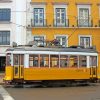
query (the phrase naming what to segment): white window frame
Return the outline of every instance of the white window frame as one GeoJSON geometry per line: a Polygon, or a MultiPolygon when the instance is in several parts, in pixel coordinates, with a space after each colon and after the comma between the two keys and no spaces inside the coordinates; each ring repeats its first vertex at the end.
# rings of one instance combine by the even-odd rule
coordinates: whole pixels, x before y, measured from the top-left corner
{"type": "MultiPolygon", "coordinates": [[[[89,37],[90,39],[90,46],[92,46],[92,36],[90,35],[79,35],[79,46],[80,44],[80,38],[83,37],[89,37]]],[[[86,46],[85,47],[86,49],[86,46]]]]}
{"type": "MultiPolygon", "coordinates": [[[[77,4],[78,12],[78,21],[79,19],[79,9],[81,8],[85,8],[89,9],[89,21],[92,21],[91,20],[91,5],[87,5],[83,4],[85,5],[80,4],[78,6],[77,4]]],[[[88,22],[90,23],[92,22],[88,22]]],[[[79,24],[79,23],[78,22],[78,24],[79,24]]],[[[84,26],[83,25],[83,27],[84,27],[84,26]]]]}
{"type": "Polygon", "coordinates": [[[39,37],[37,36],[41,37],[45,37],[43,38],[46,39],[46,35],[33,35],[33,39],[34,41],[34,37],[39,37]]]}
{"type": "Polygon", "coordinates": [[[44,42],[46,38],[46,35],[33,35],[33,40],[34,42],[34,37],[44,37],[44,42]]]}
{"type": "Polygon", "coordinates": [[[55,35],[54,37],[56,40],[56,37],[66,37],[66,47],[68,47],[68,35],[55,35]]]}
{"type": "MultiPolygon", "coordinates": [[[[55,4],[54,7],[54,19],[56,19],[56,8],[64,8],[66,12],[66,16],[65,14],[66,18],[67,19],[68,19],[67,10],[68,7],[66,6],[68,5],[64,5],[60,4],[62,5],[58,4],[60,5],[55,4]]],[[[56,20],[54,20],[54,25],[56,22],[56,20]]]]}
{"type": "MultiPolygon", "coordinates": [[[[36,5],[32,5],[31,12],[33,12],[34,12],[34,8],[43,8],[44,10],[44,19],[46,19],[46,5],[44,4],[40,4],[36,5]]],[[[34,19],[33,13],[32,13],[31,17],[33,21],[31,22],[35,23],[34,22],[33,18],[34,19]]],[[[46,24],[44,20],[44,26],[46,24]]],[[[38,25],[37,24],[37,26],[38,26],[38,25]]]]}
{"type": "Polygon", "coordinates": [[[77,5],[78,11],[78,19],[79,17],[79,9],[81,8],[85,8],[89,9],[89,17],[92,17],[90,16],[91,14],[91,5],[77,5]]]}
{"type": "Polygon", "coordinates": [[[10,44],[8,45],[0,45],[0,47],[5,46],[3,47],[7,46],[11,46],[13,41],[15,41],[13,39],[14,37],[12,35],[12,30],[9,28],[3,28],[1,29],[0,30],[1,31],[10,31],[10,44]]]}
{"type": "Polygon", "coordinates": [[[11,16],[10,20],[12,23],[12,16],[14,16],[12,12],[12,7],[10,5],[6,4],[2,5],[0,5],[0,9],[10,9],[11,11],[11,15],[9,16],[11,16]]]}
{"type": "Polygon", "coordinates": [[[29,54],[24,54],[24,68],[29,68],[29,54]]]}

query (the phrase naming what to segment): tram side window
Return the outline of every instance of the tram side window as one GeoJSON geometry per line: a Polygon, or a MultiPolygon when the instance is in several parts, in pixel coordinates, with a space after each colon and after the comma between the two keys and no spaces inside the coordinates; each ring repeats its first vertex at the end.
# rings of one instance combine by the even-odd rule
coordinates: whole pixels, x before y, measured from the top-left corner
{"type": "Polygon", "coordinates": [[[6,64],[7,66],[11,66],[11,54],[7,54],[6,59],[6,64]]]}
{"type": "Polygon", "coordinates": [[[30,67],[38,67],[39,66],[38,63],[39,59],[38,55],[29,55],[29,63],[30,67]]]}
{"type": "Polygon", "coordinates": [[[49,67],[49,55],[40,55],[40,67],[49,67]]]}
{"type": "Polygon", "coordinates": [[[61,55],[60,58],[60,67],[68,67],[68,56],[64,55],[61,55]]]}
{"type": "Polygon", "coordinates": [[[20,55],[14,55],[13,59],[14,63],[14,65],[18,65],[19,63],[19,58],[18,60],[19,56],[20,55]]]}
{"type": "Polygon", "coordinates": [[[79,56],[79,66],[82,67],[87,67],[87,57],[85,56],[79,56]]]}
{"type": "Polygon", "coordinates": [[[59,55],[50,55],[50,66],[53,67],[59,67],[59,55]]]}
{"type": "Polygon", "coordinates": [[[24,55],[20,55],[20,64],[23,65],[24,65],[24,55]]]}
{"type": "Polygon", "coordinates": [[[69,67],[78,67],[78,56],[75,56],[73,55],[69,57],[69,67]]]}
{"type": "Polygon", "coordinates": [[[95,56],[90,56],[90,66],[97,66],[97,57],[95,56]]]}

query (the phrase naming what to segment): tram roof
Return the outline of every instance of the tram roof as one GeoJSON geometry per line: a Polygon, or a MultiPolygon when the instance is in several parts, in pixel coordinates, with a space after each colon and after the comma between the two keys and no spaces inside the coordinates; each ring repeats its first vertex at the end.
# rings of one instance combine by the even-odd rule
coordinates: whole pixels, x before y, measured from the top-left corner
{"type": "Polygon", "coordinates": [[[23,46],[19,46],[17,47],[12,47],[7,49],[6,51],[9,51],[7,52],[12,51],[52,51],[56,52],[54,51],[61,52],[80,52],[93,53],[97,53],[96,49],[91,48],[93,49],[89,48],[74,48],[68,47],[62,48],[64,47],[60,48],[62,47],[58,48],[60,47],[35,47],[23,46]]]}

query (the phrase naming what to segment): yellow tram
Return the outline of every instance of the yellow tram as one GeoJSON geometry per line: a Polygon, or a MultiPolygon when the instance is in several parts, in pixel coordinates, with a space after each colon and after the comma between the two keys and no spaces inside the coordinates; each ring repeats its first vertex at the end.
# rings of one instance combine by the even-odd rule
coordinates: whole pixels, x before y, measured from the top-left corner
{"type": "Polygon", "coordinates": [[[42,82],[40,83],[46,82],[47,84],[50,82],[64,82],[66,83],[70,81],[71,82],[81,82],[94,81],[98,79],[98,54],[96,50],[92,48],[93,49],[89,48],[88,49],[79,47],[72,48],[72,47],[67,48],[59,47],[37,47],[31,46],[33,47],[27,46],[17,46],[19,47],[14,47],[7,49],[6,54],[6,68],[4,81],[7,83],[25,83],[32,82],[30,83],[38,82],[42,82]]]}

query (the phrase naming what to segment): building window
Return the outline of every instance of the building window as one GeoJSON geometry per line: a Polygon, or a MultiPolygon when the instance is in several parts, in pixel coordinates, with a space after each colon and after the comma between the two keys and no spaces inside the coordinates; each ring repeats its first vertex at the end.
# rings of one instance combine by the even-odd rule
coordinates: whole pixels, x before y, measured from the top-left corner
{"type": "Polygon", "coordinates": [[[35,43],[36,41],[36,45],[39,46],[44,46],[44,36],[34,36],[33,39],[35,43]]]}
{"type": "Polygon", "coordinates": [[[56,38],[59,42],[60,45],[64,47],[68,46],[67,45],[67,37],[65,36],[56,36],[56,38]]]}
{"type": "Polygon", "coordinates": [[[68,24],[66,18],[66,8],[55,8],[55,14],[54,25],[57,26],[67,26],[68,24]]]}
{"type": "Polygon", "coordinates": [[[86,48],[90,47],[91,45],[91,37],[83,36],[81,37],[80,38],[80,45],[86,48]]]}
{"type": "Polygon", "coordinates": [[[0,45],[10,45],[10,31],[0,31],[0,45]]]}
{"type": "Polygon", "coordinates": [[[34,26],[45,26],[44,11],[44,8],[34,8],[33,10],[33,14],[34,18],[33,21],[34,23],[33,22],[34,26]]]}
{"type": "Polygon", "coordinates": [[[91,27],[92,25],[92,23],[90,15],[91,14],[90,11],[90,5],[78,5],[78,26],[81,27],[91,27]]]}
{"type": "Polygon", "coordinates": [[[7,8],[3,9],[0,9],[0,21],[10,21],[11,17],[11,9],[5,9],[7,8]]]}

